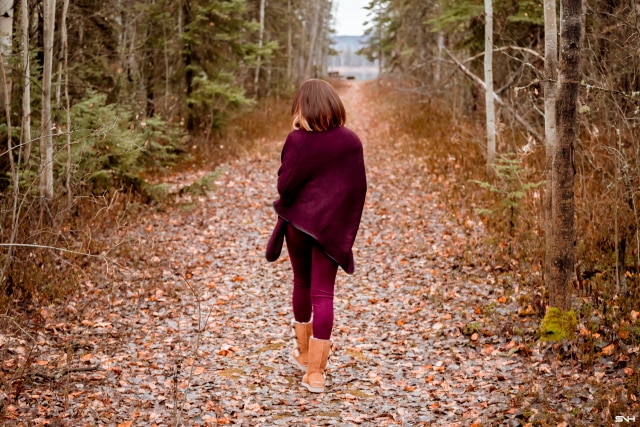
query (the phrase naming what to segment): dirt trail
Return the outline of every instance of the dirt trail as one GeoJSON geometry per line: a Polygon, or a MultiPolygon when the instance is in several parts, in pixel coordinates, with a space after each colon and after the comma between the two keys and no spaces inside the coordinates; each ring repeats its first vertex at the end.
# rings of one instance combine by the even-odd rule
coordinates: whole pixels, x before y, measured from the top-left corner
{"type": "Polygon", "coordinates": [[[121,250],[116,267],[95,266],[83,284],[83,298],[94,301],[94,305],[71,304],[69,320],[47,319],[45,334],[59,334],[58,346],[36,355],[50,366],[100,366],[97,370],[37,380],[33,394],[16,404],[15,411],[33,424],[57,418],[64,425],[152,426],[189,425],[286,426],[469,426],[522,425],[527,394],[535,377],[567,377],[541,361],[519,351],[523,343],[492,320],[515,310],[502,286],[464,254],[464,246],[477,238],[482,228],[469,219],[462,222],[443,208],[424,164],[397,151],[385,123],[374,114],[376,100],[367,99],[367,83],[351,83],[342,90],[351,126],[364,140],[370,186],[361,230],[356,243],[356,273],[350,277],[341,272],[338,276],[334,344],[327,394],[310,394],[298,385],[302,375],[289,364],[291,274],[285,252],[277,263],[268,264],[262,254],[275,217],[270,203],[274,200],[279,144],[269,155],[244,158],[226,165],[213,190],[195,200],[184,200],[171,212],[151,212],[113,238],[130,241],[134,250],[121,250]]]}

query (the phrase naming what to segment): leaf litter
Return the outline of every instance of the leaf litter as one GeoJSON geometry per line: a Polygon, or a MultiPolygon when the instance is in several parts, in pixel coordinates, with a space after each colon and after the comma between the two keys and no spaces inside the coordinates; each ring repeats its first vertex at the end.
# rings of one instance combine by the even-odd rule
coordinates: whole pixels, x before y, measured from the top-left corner
{"type": "MultiPolygon", "coordinates": [[[[342,92],[348,111],[357,111],[349,125],[363,138],[367,160],[369,192],[355,251],[357,269],[353,277],[340,273],[336,285],[336,318],[326,394],[312,394],[300,387],[301,373],[287,362],[291,343],[291,273],[285,250],[278,263],[265,262],[263,250],[276,217],[272,208],[280,144],[275,142],[272,154],[248,156],[226,164],[206,193],[181,195],[174,206],[140,215],[111,235],[114,242],[128,242],[112,251],[113,265],[92,264],[83,272],[81,293],[59,314],[54,307],[41,307],[31,333],[21,330],[0,337],[3,355],[2,371],[13,392],[0,396],[6,425],[213,426],[452,426],[599,425],[611,420],[611,413],[599,403],[604,383],[612,390],[623,390],[624,374],[600,364],[588,369],[553,348],[534,341],[539,318],[517,305],[518,284],[497,275],[481,246],[483,226],[471,213],[450,212],[443,201],[447,183],[432,177],[419,157],[402,154],[400,140],[385,123],[363,83],[352,83],[342,92]],[[16,374],[30,362],[38,367],[30,378],[21,378],[16,374]]],[[[609,395],[609,401],[627,405],[632,416],[635,396],[609,395]]],[[[175,180],[192,181],[198,178],[180,176],[175,180]]]]}

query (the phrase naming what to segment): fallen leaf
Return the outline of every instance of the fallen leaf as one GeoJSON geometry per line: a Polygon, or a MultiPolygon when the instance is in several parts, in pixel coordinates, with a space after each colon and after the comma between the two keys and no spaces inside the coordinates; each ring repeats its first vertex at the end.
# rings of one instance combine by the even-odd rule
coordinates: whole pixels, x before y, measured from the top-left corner
{"type": "Polygon", "coordinates": [[[611,356],[615,348],[615,344],[611,344],[605,347],[601,350],[601,353],[605,356],[611,356]]]}

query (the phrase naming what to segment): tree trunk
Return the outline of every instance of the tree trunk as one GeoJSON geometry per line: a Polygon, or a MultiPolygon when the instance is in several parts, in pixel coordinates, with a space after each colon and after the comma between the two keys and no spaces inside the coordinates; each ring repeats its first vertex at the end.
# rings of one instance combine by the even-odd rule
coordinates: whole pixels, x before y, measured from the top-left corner
{"type": "Polygon", "coordinates": [[[552,170],[552,234],[550,276],[547,280],[550,298],[549,305],[565,311],[571,307],[571,287],[574,274],[574,180],[574,145],[577,133],[577,100],[580,76],[580,53],[582,0],[561,0],[560,61],[557,98],[557,137],[552,170]]]}
{"type": "Polygon", "coordinates": [[[331,11],[333,2],[330,0],[325,0],[324,5],[324,10],[322,24],[322,40],[322,48],[319,63],[321,67],[320,72],[320,77],[328,75],[328,58],[330,47],[330,33],[329,35],[331,16],[331,11]]]}
{"type": "Polygon", "coordinates": [[[292,78],[293,56],[293,36],[292,19],[291,0],[288,0],[287,5],[287,25],[288,29],[287,42],[287,61],[286,78],[289,85],[292,78]]]}
{"type": "Polygon", "coordinates": [[[43,6],[44,15],[43,18],[43,50],[44,58],[42,84],[41,146],[40,195],[45,199],[50,201],[53,197],[53,149],[52,126],[51,101],[51,91],[53,56],[53,48],[55,21],[55,14],[56,0],[43,0],[43,6]]]}
{"type": "MultiPolygon", "coordinates": [[[[260,0],[259,21],[260,28],[259,29],[259,38],[258,45],[259,49],[262,49],[264,42],[265,15],[265,6],[266,0],[260,0]]],[[[259,96],[259,78],[261,66],[261,56],[259,53],[257,60],[256,68],[254,78],[254,84],[255,98],[257,99],[259,96]]]]}
{"type": "MultiPolygon", "coordinates": [[[[186,42],[182,47],[183,66],[185,70],[185,94],[187,99],[189,99],[193,91],[193,81],[195,77],[194,72],[191,66],[193,59],[190,43],[186,42]]],[[[181,37],[183,31],[185,31],[191,20],[189,0],[185,0],[183,1],[180,14],[181,18],[181,24],[178,25],[182,30],[179,34],[181,37]]],[[[187,101],[187,110],[186,129],[192,132],[195,128],[195,113],[191,104],[187,101]]]]}
{"type": "Polygon", "coordinates": [[[492,65],[493,57],[493,13],[492,0],[485,0],[485,44],[484,67],[485,93],[486,121],[487,143],[487,155],[486,162],[487,174],[491,177],[494,173],[494,167],[496,152],[496,134],[495,111],[493,80],[493,69],[492,65]]]}
{"type": "Polygon", "coordinates": [[[438,53],[435,65],[434,78],[434,84],[439,85],[441,81],[442,67],[443,58],[444,36],[444,31],[440,30],[437,35],[437,45],[438,53]]]}
{"type": "Polygon", "coordinates": [[[61,41],[63,52],[62,71],[60,76],[64,75],[64,97],[65,103],[66,125],[65,129],[66,139],[66,143],[65,144],[67,156],[65,175],[65,186],[67,193],[68,206],[70,207],[72,202],[71,181],[71,170],[72,166],[71,151],[71,121],[69,87],[68,54],[68,44],[66,23],[69,5],[69,0],[63,0],[63,9],[61,19],[61,41]]]}
{"type": "MultiPolygon", "coordinates": [[[[14,0],[0,0],[0,55],[2,58],[4,70],[10,70],[9,61],[12,51],[13,19],[13,12],[14,0]]],[[[4,106],[6,101],[11,98],[11,78],[7,78],[6,84],[2,84],[0,90],[0,105],[4,106]]]]}
{"type": "Polygon", "coordinates": [[[21,17],[22,62],[23,70],[23,77],[24,85],[22,99],[22,128],[21,137],[23,160],[24,164],[28,164],[31,152],[31,85],[29,49],[29,19],[28,0],[22,0],[20,5],[21,17]]]}
{"type": "Polygon", "coordinates": [[[558,36],[557,19],[556,0],[544,0],[545,42],[545,82],[543,86],[544,93],[545,127],[545,153],[546,157],[545,168],[546,184],[544,198],[545,249],[545,278],[549,277],[551,262],[550,258],[552,241],[551,237],[552,201],[552,175],[553,159],[556,136],[556,95],[558,55],[558,36]]]}
{"type": "MultiPolygon", "coordinates": [[[[6,274],[11,265],[13,256],[13,244],[15,243],[18,229],[19,209],[19,199],[20,195],[19,178],[17,166],[14,160],[11,117],[9,81],[6,71],[4,49],[0,49],[0,83],[1,89],[5,94],[2,105],[6,119],[7,135],[7,153],[9,160],[13,189],[13,207],[11,213],[11,232],[8,243],[9,243],[5,260],[0,270],[0,286],[5,282],[6,274]]],[[[0,291],[4,296],[7,289],[1,286],[0,291]]]]}
{"type": "Polygon", "coordinates": [[[314,8],[313,23],[311,26],[310,35],[310,40],[307,55],[307,61],[304,73],[304,78],[308,79],[312,77],[312,71],[314,63],[316,47],[316,43],[319,30],[320,21],[321,13],[321,9],[320,0],[315,0],[314,4],[314,8]]]}

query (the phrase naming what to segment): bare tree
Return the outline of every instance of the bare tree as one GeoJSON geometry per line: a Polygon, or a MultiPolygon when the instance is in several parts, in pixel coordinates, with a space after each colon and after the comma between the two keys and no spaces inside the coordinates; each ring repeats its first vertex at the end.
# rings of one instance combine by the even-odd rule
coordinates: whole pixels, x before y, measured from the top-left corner
{"type": "Polygon", "coordinates": [[[558,78],[557,107],[557,136],[553,162],[552,177],[552,216],[550,272],[547,282],[550,298],[549,305],[565,311],[571,307],[571,283],[573,278],[575,258],[574,251],[574,148],[577,132],[577,100],[580,81],[581,27],[582,0],[561,0],[560,60],[558,78]]]}
{"type": "MultiPolygon", "coordinates": [[[[5,70],[9,70],[9,58],[12,52],[13,19],[13,12],[14,0],[0,0],[0,54],[2,57],[3,65],[5,70]]],[[[11,90],[11,79],[7,79],[6,84],[2,84],[0,90],[0,105],[4,106],[6,100],[10,98],[11,90]]]]}
{"type": "Polygon", "coordinates": [[[22,97],[22,136],[21,140],[23,147],[24,163],[28,164],[31,152],[31,82],[30,75],[31,69],[29,55],[29,17],[28,0],[22,0],[20,5],[21,21],[22,60],[24,87],[22,97]]]}
{"type": "Polygon", "coordinates": [[[496,134],[495,109],[493,79],[493,7],[492,0],[484,0],[485,10],[485,43],[484,66],[485,97],[486,119],[487,147],[487,155],[486,159],[487,175],[492,176],[494,172],[494,167],[496,152],[496,134]]]}
{"type": "Polygon", "coordinates": [[[4,94],[2,101],[2,105],[6,119],[7,133],[7,146],[13,189],[13,202],[12,211],[11,232],[9,240],[9,245],[6,258],[6,262],[0,267],[0,284],[4,279],[6,274],[12,262],[13,254],[13,244],[15,243],[17,232],[17,223],[19,215],[18,210],[19,188],[19,183],[17,166],[14,160],[12,133],[10,97],[9,80],[6,73],[4,49],[0,49],[0,82],[1,90],[4,94]]]}
{"type": "Polygon", "coordinates": [[[292,13],[291,0],[288,0],[287,5],[287,62],[286,77],[287,81],[290,81],[292,77],[293,61],[293,31],[292,24],[293,18],[292,13]]]}
{"type": "Polygon", "coordinates": [[[43,34],[44,56],[42,86],[42,108],[41,133],[40,195],[45,199],[50,201],[53,197],[53,149],[51,101],[52,68],[53,62],[53,47],[54,37],[56,0],[43,0],[43,7],[44,14],[43,21],[43,34]]]}
{"type": "Polygon", "coordinates": [[[556,87],[558,56],[558,39],[557,16],[556,0],[544,0],[545,52],[544,114],[545,120],[545,166],[546,184],[544,200],[545,240],[545,277],[549,277],[551,247],[552,241],[551,237],[552,199],[552,178],[553,156],[556,138],[556,87]]]}
{"type": "Polygon", "coordinates": [[[434,82],[437,86],[441,83],[442,67],[443,60],[444,36],[444,31],[440,30],[437,35],[437,55],[434,73],[434,82]]]}
{"type": "Polygon", "coordinates": [[[305,79],[312,77],[312,71],[314,63],[315,54],[316,46],[316,42],[318,38],[319,27],[321,23],[321,7],[320,0],[316,0],[314,3],[313,14],[311,18],[312,19],[312,23],[309,36],[310,38],[307,54],[307,60],[305,69],[304,74],[305,79]]]}
{"type": "MultiPolygon", "coordinates": [[[[262,49],[264,42],[265,16],[266,0],[260,0],[259,19],[259,26],[260,24],[259,33],[259,38],[258,45],[259,49],[262,49]]],[[[257,59],[257,63],[255,71],[254,80],[254,84],[255,96],[258,97],[259,93],[259,78],[261,67],[261,63],[262,59],[260,53],[257,59]]]]}
{"type": "Polygon", "coordinates": [[[70,207],[72,201],[71,182],[71,170],[72,166],[71,151],[71,119],[69,89],[68,80],[69,82],[68,63],[68,43],[66,23],[69,5],[69,0],[63,0],[63,8],[60,27],[61,29],[61,41],[63,52],[63,63],[61,75],[64,74],[64,92],[66,119],[66,141],[65,145],[66,149],[67,157],[65,176],[65,185],[67,192],[68,203],[70,207]]]}

